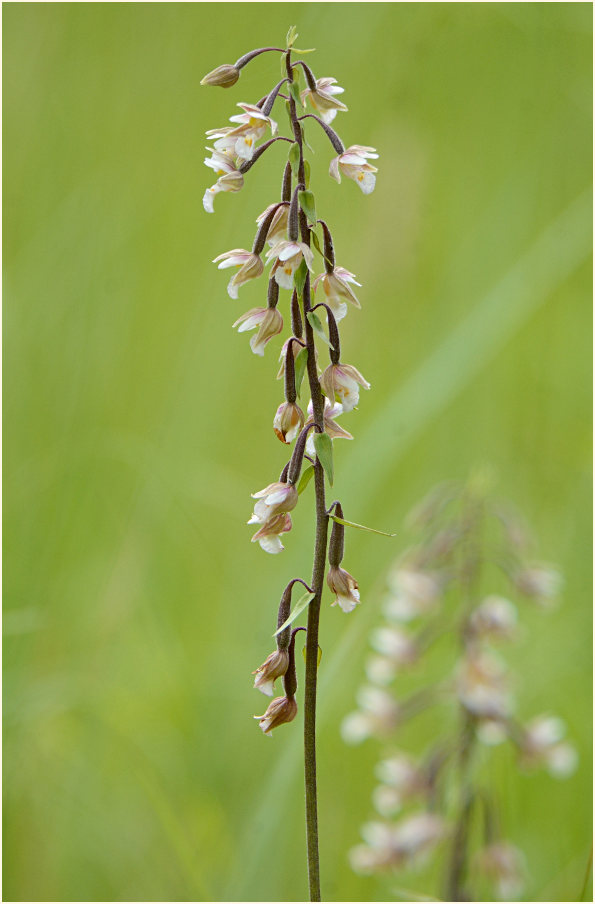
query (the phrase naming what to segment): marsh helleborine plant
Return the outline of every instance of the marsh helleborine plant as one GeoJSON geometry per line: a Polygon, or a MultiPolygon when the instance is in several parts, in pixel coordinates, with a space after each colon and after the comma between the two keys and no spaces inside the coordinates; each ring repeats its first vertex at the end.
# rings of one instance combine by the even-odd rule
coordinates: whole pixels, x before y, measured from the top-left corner
{"type": "Polygon", "coordinates": [[[346,147],[330,123],[348,108],[337,98],[343,91],[332,77],[317,78],[304,60],[293,61],[295,28],[288,33],[287,48],[261,47],[242,56],[234,65],[223,64],[204,77],[201,84],[227,88],[236,84],[245,65],[265,52],[279,52],[283,56],[284,76],[258,103],[239,103],[240,113],[229,118],[232,124],[206,132],[212,144],[204,163],[215,171],[217,181],[206,190],[203,200],[205,210],[212,214],[217,194],[240,191],[249,171],[274,144],[287,143],[289,152],[280,181],[281,193],[256,219],[257,229],[251,250],[236,248],[214,258],[220,269],[233,269],[227,292],[233,300],[246,282],[260,278],[270,264],[265,306],[246,311],[233,324],[241,332],[255,330],[249,343],[253,352],[263,357],[267,343],[284,329],[284,317],[279,308],[287,291],[285,315],[291,326],[290,336],[282,347],[279,377],[284,379],[284,399],[274,415],[273,426],[277,438],[285,444],[295,443],[292,455],[277,480],[252,495],[257,500],[249,523],[259,527],[251,539],[271,554],[283,550],[282,535],[292,530],[292,513],[310,478],[314,476],[316,535],[311,586],[299,577],[290,581],[281,595],[276,634],[277,648],[255,672],[255,688],[273,697],[275,680],[283,679],[284,695],[274,698],[258,722],[265,735],[295,718],[297,681],[294,654],[295,634],[306,629],[306,657],[304,709],[306,816],[310,900],[320,901],[317,816],[315,728],[319,614],[328,553],[327,583],[343,612],[351,612],[359,602],[358,582],[342,567],[345,522],[339,501],[328,507],[325,498],[325,477],[333,484],[332,439],[353,439],[335,420],[357,406],[360,388],[369,389],[369,384],[353,365],[342,362],[338,322],[347,315],[348,305],[361,306],[352,286],[359,285],[350,271],[336,264],[333,237],[326,221],[317,219],[314,196],[310,187],[310,166],[305,158],[304,120],[311,119],[325,131],[334,152],[328,172],[338,183],[344,175],[369,195],[375,187],[375,148],[359,145],[346,147]],[[272,112],[284,102],[289,121],[289,138],[280,134],[272,112]],[[331,362],[320,373],[315,336],[326,343],[331,362]],[[291,611],[292,587],[297,581],[305,586],[308,595],[291,611]],[[291,624],[308,603],[307,628],[292,629],[291,624]],[[302,381],[307,373],[310,399],[304,412],[302,381]],[[334,520],[328,544],[328,518],[334,520]],[[309,104],[314,112],[303,112],[309,104]],[[314,250],[320,255],[317,267],[314,250]]]}

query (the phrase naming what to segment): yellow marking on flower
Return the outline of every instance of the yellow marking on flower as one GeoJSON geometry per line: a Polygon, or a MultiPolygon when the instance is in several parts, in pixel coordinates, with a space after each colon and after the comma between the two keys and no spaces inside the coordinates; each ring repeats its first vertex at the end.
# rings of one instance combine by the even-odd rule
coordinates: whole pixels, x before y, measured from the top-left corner
{"type": "Polygon", "coordinates": [[[287,275],[291,275],[292,273],[292,268],[290,267],[286,267],[285,269],[284,267],[284,271],[287,275]]]}
{"type": "Polygon", "coordinates": [[[360,172],[357,177],[359,182],[363,181],[364,175],[364,173],[360,171],[360,172]]]}

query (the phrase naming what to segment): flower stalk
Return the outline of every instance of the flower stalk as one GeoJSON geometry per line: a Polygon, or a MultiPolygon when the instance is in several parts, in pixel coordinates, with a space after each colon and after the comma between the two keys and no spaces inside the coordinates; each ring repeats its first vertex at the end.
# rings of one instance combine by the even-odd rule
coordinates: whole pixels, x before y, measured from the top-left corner
{"type": "MultiPolygon", "coordinates": [[[[250,523],[259,527],[251,540],[273,555],[282,551],[281,535],[290,531],[298,499],[313,472],[315,524],[311,585],[296,577],[285,587],[277,615],[277,648],[255,672],[255,688],[272,696],[275,680],[283,678],[285,695],[274,699],[258,722],[265,735],[296,718],[297,677],[294,651],[296,631],[306,630],[304,698],[304,763],[308,880],[311,901],[321,901],[319,856],[316,757],[316,718],[320,612],[327,564],[329,515],[326,505],[326,479],[332,483],[334,473],[332,443],[335,438],[353,439],[334,419],[355,406],[359,385],[370,386],[353,367],[340,364],[340,340],[337,322],[347,311],[346,299],[359,308],[359,304],[348,283],[356,280],[350,272],[336,267],[333,240],[326,221],[317,221],[310,183],[310,168],[304,153],[303,116],[298,115],[297,103],[310,103],[336,154],[335,170],[354,165],[339,136],[328,123],[347,108],[336,96],[344,91],[333,78],[318,78],[303,60],[292,61],[292,45],[297,36],[293,27],[288,34],[287,48],[262,47],[241,56],[233,66],[224,65],[205,76],[201,84],[230,87],[238,81],[242,67],[260,55],[274,50],[284,55],[285,76],[255,104],[238,104],[244,112],[230,119],[240,125],[208,131],[215,146],[206,162],[219,177],[203,198],[205,210],[211,214],[216,193],[241,191],[245,177],[272,144],[282,141],[291,144],[283,172],[280,200],[269,205],[257,219],[258,229],[251,252],[237,248],[216,258],[220,267],[237,267],[228,287],[229,296],[237,299],[239,286],[260,276],[270,263],[266,308],[255,308],[240,317],[235,324],[240,332],[258,328],[250,343],[253,352],[263,356],[266,344],[283,329],[280,290],[290,291],[289,316],[292,334],[283,346],[280,376],[284,375],[285,400],[277,410],[273,424],[276,435],[284,444],[296,443],[279,479],[253,495],[256,501],[250,523]],[[330,377],[319,372],[316,333],[322,337],[320,323],[313,313],[319,305],[326,309],[330,343],[330,377]],[[287,99],[290,136],[280,135],[271,115],[278,97],[287,99]],[[294,582],[302,581],[311,598],[300,602],[291,614],[291,593],[294,582]],[[320,250],[320,237],[311,237],[320,222],[322,229],[321,274],[314,279],[314,250],[320,250]],[[306,418],[297,401],[304,375],[310,392],[306,418]],[[307,625],[291,629],[291,624],[307,606],[307,625]],[[327,301],[316,303],[312,297],[320,283],[327,301]],[[300,482],[305,457],[313,464],[300,482]],[[272,137],[256,147],[269,128],[272,137]],[[261,257],[268,243],[264,262],[261,257]]],[[[339,567],[344,545],[344,527],[333,523],[334,543],[328,582],[345,612],[360,602],[356,580],[339,567]],[[341,554],[336,551],[339,535],[341,554]]],[[[362,152],[374,155],[374,149],[362,148],[362,152]]]]}

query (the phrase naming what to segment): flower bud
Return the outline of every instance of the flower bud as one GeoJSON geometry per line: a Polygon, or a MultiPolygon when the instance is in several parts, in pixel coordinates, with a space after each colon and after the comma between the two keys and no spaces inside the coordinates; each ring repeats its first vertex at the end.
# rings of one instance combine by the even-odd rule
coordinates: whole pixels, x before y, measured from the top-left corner
{"type": "Polygon", "coordinates": [[[265,713],[261,716],[255,716],[254,718],[259,720],[259,726],[266,735],[270,737],[273,729],[284,723],[291,722],[295,717],[297,713],[297,704],[294,696],[289,697],[276,697],[270,704],[265,713]]]}
{"type": "Polygon", "coordinates": [[[226,88],[233,86],[238,80],[240,76],[240,71],[234,65],[228,64],[223,64],[207,74],[201,79],[200,84],[204,86],[218,86],[226,88]]]}
{"type": "Polygon", "coordinates": [[[274,682],[276,678],[283,677],[287,670],[289,662],[289,654],[287,650],[280,650],[278,649],[269,655],[263,664],[251,674],[257,675],[254,682],[254,688],[259,690],[266,695],[272,697],[274,690],[274,682]]]}
{"type": "Polygon", "coordinates": [[[351,612],[360,601],[360,598],[357,581],[347,571],[339,567],[331,567],[328,572],[327,577],[327,583],[332,593],[336,594],[336,599],[332,604],[333,606],[338,604],[344,612],[351,612]]]}
{"type": "Polygon", "coordinates": [[[273,424],[274,431],[279,439],[284,443],[288,444],[293,441],[304,425],[304,415],[301,409],[295,403],[285,402],[277,409],[273,424]]]}

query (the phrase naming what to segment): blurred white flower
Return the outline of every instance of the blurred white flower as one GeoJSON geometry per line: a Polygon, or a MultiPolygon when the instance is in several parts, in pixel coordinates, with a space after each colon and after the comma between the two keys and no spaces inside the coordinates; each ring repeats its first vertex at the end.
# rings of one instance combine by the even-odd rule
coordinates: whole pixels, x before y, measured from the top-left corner
{"type": "Polygon", "coordinates": [[[559,778],[565,778],[574,772],[578,763],[578,755],[575,749],[570,743],[563,741],[566,731],[565,723],[557,717],[543,714],[535,718],[524,727],[520,745],[524,763],[528,766],[537,766],[544,765],[551,774],[559,778]]]}
{"type": "Polygon", "coordinates": [[[491,844],[480,851],[476,859],[478,867],[494,885],[499,898],[505,900],[516,900],[522,891],[524,886],[524,876],[526,869],[523,855],[519,849],[507,841],[499,841],[491,844]]]}

